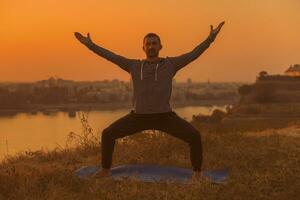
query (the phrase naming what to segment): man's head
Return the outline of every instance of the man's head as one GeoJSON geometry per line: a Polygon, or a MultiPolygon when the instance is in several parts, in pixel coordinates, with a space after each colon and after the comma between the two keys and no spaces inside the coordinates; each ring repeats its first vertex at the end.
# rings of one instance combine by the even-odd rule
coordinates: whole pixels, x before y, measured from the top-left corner
{"type": "Polygon", "coordinates": [[[158,57],[159,53],[159,52],[162,48],[162,47],[161,43],[160,38],[157,34],[153,33],[149,33],[144,37],[143,42],[143,49],[147,56],[148,57],[158,57]]]}

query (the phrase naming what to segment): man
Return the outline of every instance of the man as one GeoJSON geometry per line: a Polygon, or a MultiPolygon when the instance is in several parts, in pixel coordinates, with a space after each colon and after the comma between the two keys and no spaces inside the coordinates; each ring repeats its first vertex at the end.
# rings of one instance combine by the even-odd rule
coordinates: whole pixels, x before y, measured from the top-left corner
{"type": "Polygon", "coordinates": [[[102,170],[97,172],[94,177],[105,177],[111,175],[110,169],[112,164],[112,156],[116,139],[130,135],[144,130],[153,129],[159,130],[169,134],[182,140],[189,144],[190,148],[190,158],[193,168],[193,177],[201,177],[202,151],[201,137],[199,131],[186,121],[177,115],[172,109],[169,103],[172,89],[172,79],[179,70],[197,58],[206,50],[215,39],[225,22],[223,21],[214,30],[212,24],[209,36],[200,44],[190,52],[174,57],[159,57],[159,52],[162,48],[160,37],[154,33],[150,33],[145,36],[143,42],[143,49],[146,54],[146,59],[130,59],[114,53],[93,43],[88,32],[87,38],[75,31],[75,37],[83,44],[95,53],[104,58],[114,63],[131,75],[133,86],[133,109],[127,114],[114,122],[102,131],[101,147],[102,149],[102,170]]]}

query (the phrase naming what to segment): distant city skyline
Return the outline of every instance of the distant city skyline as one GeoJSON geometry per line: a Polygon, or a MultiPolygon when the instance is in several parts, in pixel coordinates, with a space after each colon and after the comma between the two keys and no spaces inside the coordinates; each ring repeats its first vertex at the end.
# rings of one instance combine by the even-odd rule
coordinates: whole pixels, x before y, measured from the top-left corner
{"type": "Polygon", "coordinates": [[[249,1],[245,0],[200,0],[178,1],[161,1],[155,0],[148,2],[133,0],[123,1],[119,0],[107,1],[89,0],[83,3],[79,1],[59,1],[51,0],[40,1],[36,0],[19,1],[13,0],[1,0],[0,15],[1,19],[0,36],[1,47],[0,52],[0,82],[31,82],[46,79],[52,76],[78,81],[112,80],[116,78],[120,80],[129,81],[130,75],[115,65],[93,53],[75,39],[73,33],[77,31],[83,34],[90,33],[92,38],[95,43],[116,53],[129,58],[143,59],[145,55],[142,49],[142,38],[149,32],[154,32],[161,36],[163,47],[160,56],[176,56],[190,51],[208,36],[211,24],[215,27],[220,22],[225,20],[225,25],[215,41],[202,56],[178,72],[174,78],[180,82],[185,81],[189,78],[197,82],[204,82],[208,80],[215,82],[254,82],[258,73],[265,70],[270,74],[282,74],[290,65],[300,63],[300,41],[299,37],[300,27],[300,0],[266,0],[262,1],[256,0],[249,1]]]}
{"type": "MultiPolygon", "coordinates": [[[[57,80],[60,79],[64,81],[85,82],[95,82],[100,81],[98,82],[105,81],[114,81],[116,80],[122,82],[120,81],[129,82],[131,81],[131,79],[127,80],[122,80],[117,78],[107,79],[89,80],[81,80],[65,79],[64,77],[52,76],[48,76],[47,78],[35,80],[27,81],[0,81],[0,85],[2,83],[31,83],[43,81],[47,81],[53,78],[57,80]]],[[[173,78],[173,82],[186,82],[199,83],[210,82],[208,83],[221,82],[235,82],[246,83],[250,83],[246,81],[214,81],[210,79],[209,79],[202,81],[193,80],[193,79],[188,77],[184,80],[178,80],[175,78],[173,78]]]]}

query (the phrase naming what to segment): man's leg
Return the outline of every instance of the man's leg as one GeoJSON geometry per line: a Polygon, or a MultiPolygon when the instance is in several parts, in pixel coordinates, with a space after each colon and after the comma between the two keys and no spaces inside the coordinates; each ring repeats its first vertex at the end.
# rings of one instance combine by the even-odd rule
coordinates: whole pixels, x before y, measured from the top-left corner
{"type": "Polygon", "coordinates": [[[164,132],[182,140],[188,143],[190,147],[190,159],[193,167],[193,171],[195,172],[199,172],[201,171],[202,161],[202,147],[201,136],[198,130],[193,127],[190,123],[178,116],[175,112],[171,112],[171,113],[165,116],[161,117],[158,121],[159,121],[156,125],[155,129],[160,130],[164,132]]]}
{"type": "Polygon", "coordinates": [[[102,168],[105,169],[110,169],[110,168],[112,164],[112,155],[114,150],[115,140],[126,136],[131,135],[140,131],[145,130],[149,127],[143,118],[136,117],[136,114],[133,114],[131,110],[128,114],[120,118],[114,122],[102,131],[101,145],[102,151],[102,168]]]}

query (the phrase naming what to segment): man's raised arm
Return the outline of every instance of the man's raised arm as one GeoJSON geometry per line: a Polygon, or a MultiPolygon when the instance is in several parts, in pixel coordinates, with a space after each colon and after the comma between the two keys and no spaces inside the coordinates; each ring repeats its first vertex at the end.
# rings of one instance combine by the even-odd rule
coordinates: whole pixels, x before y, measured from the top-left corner
{"type": "Polygon", "coordinates": [[[174,67],[175,73],[182,68],[199,57],[210,45],[215,39],[217,35],[221,29],[225,22],[224,21],[220,23],[216,29],[213,29],[213,27],[211,24],[211,30],[209,36],[201,43],[191,51],[187,53],[183,54],[179,56],[173,57],[168,57],[169,59],[172,63],[174,67]]]}
{"type": "Polygon", "coordinates": [[[91,39],[89,34],[88,32],[87,37],[85,37],[81,34],[77,32],[74,33],[74,34],[77,39],[95,53],[100,56],[108,60],[117,65],[121,68],[129,73],[130,73],[132,64],[134,60],[135,59],[129,59],[117,54],[116,54],[109,50],[99,46],[94,43],[91,39]]]}

